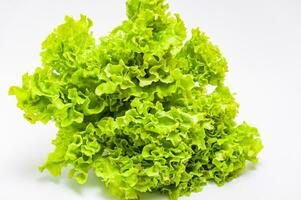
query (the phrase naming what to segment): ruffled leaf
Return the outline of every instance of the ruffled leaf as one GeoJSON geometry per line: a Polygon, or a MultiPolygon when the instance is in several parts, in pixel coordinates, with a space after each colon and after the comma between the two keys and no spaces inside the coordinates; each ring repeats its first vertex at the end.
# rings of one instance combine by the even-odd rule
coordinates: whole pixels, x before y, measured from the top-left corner
{"type": "Polygon", "coordinates": [[[38,67],[33,74],[24,74],[21,87],[14,86],[10,88],[9,95],[16,95],[18,107],[24,111],[24,117],[32,123],[54,121],[59,131],[53,143],[56,149],[48,155],[48,160],[40,168],[41,172],[46,169],[55,176],[60,176],[62,168],[70,166],[69,177],[74,179],[82,185],[87,181],[90,169],[103,180],[113,195],[120,199],[138,199],[141,192],[158,191],[168,194],[171,200],[177,200],[180,196],[201,191],[203,186],[212,181],[220,186],[238,176],[245,168],[248,161],[256,163],[258,160],[257,156],[263,147],[257,129],[244,122],[240,126],[234,121],[238,111],[238,106],[229,88],[223,84],[227,67],[226,60],[216,46],[212,44],[207,36],[198,29],[193,29],[191,38],[186,39],[186,29],[179,15],[170,13],[164,0],[127,0],[126,6],[128,19],[124,21],[109,34],[100,38],[100,42],[96,43],[91,31],[92,21],[82,14],[79,20],[69,17],[50,34],[42,44],[42,66],[38,67]]]}

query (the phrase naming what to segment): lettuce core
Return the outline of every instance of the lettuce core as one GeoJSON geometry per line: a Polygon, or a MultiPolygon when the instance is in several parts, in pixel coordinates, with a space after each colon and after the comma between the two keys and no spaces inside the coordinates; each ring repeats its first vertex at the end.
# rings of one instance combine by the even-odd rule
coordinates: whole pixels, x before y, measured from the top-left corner
{"type": "Polygon", "coordinates": [[[62,168],[71,166],[69,176],[82,184],[86,182],[89,169],[103,180],[113,195],[120,199],[139,199],[139,193],[150,191],[159,191],[168,194],[171,200],[176,200],[180,196],[200,191],[207,182],[213,182],[220,185],[236,177],[245,169],[247,161],[257,163],[257,155],[263,147],[257,129],[250,126],[245,122],[239,125],[234,121],[239,108],[229,89],[223,84],[228,65],[218,48],[211,43],[206,35],[198,29],[193,29],[191,38],[186,41],[186,29],[179,15],[168,12],[168,5],[162,0],[126,0],[128,19],[106,36],[100,38],[100,44],[97,44],[91,31],[92,21],[82,14],[79,21],[67,16],[64,24],[58,26],[46,39],[42,44],[42,64],[32,75],[24,74],[22,87],[12,86],[8,93],[17,97],[18,107],[24,111],[24,117],[32,123],[54,121],[58,129],[57,138],[52,142],[56,147],[40,170],[48,169],[54,176],[60,176],[62,168]],[[212,92],[208,91],[210,87],[214,88],[212,92]]]}

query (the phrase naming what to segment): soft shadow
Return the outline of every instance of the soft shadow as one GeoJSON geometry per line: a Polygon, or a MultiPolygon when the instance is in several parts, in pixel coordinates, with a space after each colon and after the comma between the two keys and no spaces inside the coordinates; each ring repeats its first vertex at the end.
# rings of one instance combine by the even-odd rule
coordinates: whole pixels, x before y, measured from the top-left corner
{"type": "Polygon", "coordinates": [[[109,190],[106,186],[104,182],[102,181],[100,181],[100,188],[99,195],[103,197],[107,200],[116,200],[117,198],[112,195],[109,190]]]}
{"type": "Polygon", "coordinates": [[[68,178],[67,176],[68,172],[68,169],[64,169],[66,170],[63,170],[62,175],[61,177],[55,177],[51,175],[51,174],[47,172],[43,172],[42,176],[40,177],[39,177],[38,181],[44,182],[48,182],[56,184],[61,184],[65,185],[71,190],[75,193],[82,196],[84,191],[87,190],[95,189],[100,196],[105,198],[107,200],[116,200],[116,198],[112,196],[109,190],[105,185],[103,181],[99,178],[92,172],[89,172],[89,174],[88,179],[86,183],[82,185],[76,182],[76,180],[68,178]]]}
{"type": "Polygon", "coordinates": [[[104,182],[91,171],[89,173],[88,179],[86,183],[82,185],[77,183],[74,179],[67,179],[66,182],[67,186],[76,193],[78,194],[82,194],[86,189],[95,189],[99,192],[97,192],[100,196],[105,198],[107,200],[115,200],[117,199],[113,196],[111,194],[109,190],[105,185],[104,182]]]}
{"type": "MultiPolygon", "coordinates": [[[[165,195],[159,192],[148,192],[146,193],[139,193],[139,199],[142,200],[168,200],[168,199],[167,195],[165,195]]],[[[99,194],[107,200],[116,200],[117,198],[112,195],[109,190],[106,186],[104,182],[102,181],[100,181],[100,189],[101,187],[99,194]]]]}
{"type": "MultiPolygon", "coordinates": [[[[102,179],[97,177],[93,172],[89,172],[89,174],[88,179],[86,183],[82,185],[77,183],[74,179],[68,179],[66,175],[68,170],[64,170],[62,174],[63,174],[62,177],[54,177],[50,174],[46,172],[43,173],[43,174],[38,180],[42,182],[48,182],[56,184],[63,184],[65,185],[74,192],[79,195],[83,195],[83,191],[91,189],[96,189],[98,194],[102,197],[107,200],[116,200],[116,197],[112,196],[112,195],[109,190],[106,186],[102,179]]],[[[159,192],[148,192],[146,193],[141,193],[139,194],[140,198],[138,199],[143,200],[168,200],[168,196],[159,192]]],[[[258,164],[255,163],[247,162],[245,170],[241,172],[240,176],[246,176],[250,173],[255,170],[258,164]]],[[[207,187],[212,186],[216,187],[216,184],[209,182],[208,184],[207,182],[207,187]]]]}
{"type": "Polygon", "coordinates": [[[140,199],[143,200],[168,200],[168,196],[163,194],[159,192],[149,192],[145,193],[140,193],[140,199]]]}
{"type": "Polygon", "coordinates": [[[55,184],[59,184],[60,182],[60,177],[56,177],[52,176],[49,174],[45,175],[44,175],[38,178],[38,181],[43,182],[50,182],[55,184]]]}
{"type": "MultiPolygon", "coordinates": [[[[87,187],[86,184],[81,185],[77,183],[74,179],[67,179],[66,178],[65,183],[69,189],[70,189],[75,193],[79,194],[80,195],[82,194],[84,189],[86,189],[83,187],[87,187]]],[[[89,182],[89,177],[88,180],[89,182]]]]}
{"type": "Polygon", "coordinates": [[[241,171],[242,172],[238,175],[241,176],[246,176],[250,175],[253,171],[255,171],[258,166],[259,163],[257,163],[247,162],[246,165],[245,169],[241,171]]]}
{"type": "Polygon", "coordinates": [[[259,163],[255,163],[247,162],[246,167],[246,171],[252,171],[256,170],[256,168],[259,163]]]}

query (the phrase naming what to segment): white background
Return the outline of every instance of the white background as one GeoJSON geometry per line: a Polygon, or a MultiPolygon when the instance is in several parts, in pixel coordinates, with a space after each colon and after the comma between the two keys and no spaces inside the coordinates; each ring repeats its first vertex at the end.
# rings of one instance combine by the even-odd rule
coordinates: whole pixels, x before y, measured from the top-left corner
{"type": "MultiPolygon", "coordinates": [[[[237,93],[236,97],[241,106],[238,121],[244,120],[259,128],[265,148],[260,154],[260,161],[255,170],[248,170],[240,177],[222,187],[218,187],[212,184],[205,187],[203,191],[180,199],[203,200],[218,200],[222,199],[243,200],[301,200],[301,134],[300,130],[301,116],[301,1],[297,0],[189,0],[169,0],[172,12],[179,12],[188,28],[198,26],[209,35],[214,43],[218,45],[229,63],[229,71],[226,81],[232,91],[237,93]]],[[[46,160],[48,154],[53,148],[50,142],[55,136],[56,129],[52,124],[46,125],[38,124],[32,125],[23,119],[21,111],[16,108],[16,101],[14,97],[7,96],[8,86],[21,84],[21,75],[26,72],[33,72],[34,68],[40,65],[40,44],[53,28],[62,22],[66,14],[77,17],[82,13],[88,15],[94,22],[94,32],[97,37],[107,33],[125,19],[125,0],[18,0],[0,0],[0,148],[0,200],[9,200],[27,199],[34,200],[43,199],[47,200],[60,199],[68,200],[91,199],[108,200],[113,199],[101,183],[92,177],[85,186],[78,186],[76,182],[65,177],[59,178],[53,178],[46,172],[41,174],[36,168],[46,160]]],[[[142,200],[161,199],[167,199],[163,196],[146,195],[142,200]]]]}

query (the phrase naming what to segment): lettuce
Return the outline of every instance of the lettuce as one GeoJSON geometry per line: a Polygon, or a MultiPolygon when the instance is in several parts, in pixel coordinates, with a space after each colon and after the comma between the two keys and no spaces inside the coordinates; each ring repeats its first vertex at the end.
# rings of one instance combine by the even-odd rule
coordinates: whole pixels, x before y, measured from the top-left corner
{"type": "Polygon", "coordinates": [[[79,20],[67,16],[64,23],[56,28],[42,44],[42,65],[32,74],[24,74],[22,87],[12,86],[8,93],[16,96],[19,108],[24,111],[24,116],[30,123],[54,121],[59,130],[53,143],[56,147],[40,170],[46,169],[55,176],[60,176],[62,168],[70,166],[69,176],[82,185],[86,182],[89,169],[103,180],[113,195],[120,199],[138,199],[141,192],[158,191],[168,194],[171,200],[176,200],[180,196],[200,191],[207,182],[213,182],[220,185],[236,177],[245,169],[247,161],[256,163],[258,154],[263,147],[257,129],[250,126],[245,122],[239,125],[234,121],[238,111],[238,105],[228,87],[223,84],[228,63],[217,47],[213,45],[205,34],[198,29],[193,29],[191,38],[186,40],[186,29],[179,15],[168,12],[168,5],[162,0],[126,0],[128,19],[106,36],[100,38],[100,44],[96,42],[91,31],[92,21],[82,14],[79,20]],[[213,93],[209,91],[208,87],[214,87],[213,93]]]}

